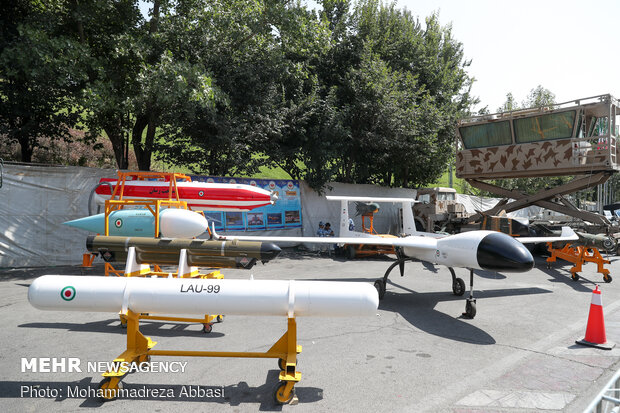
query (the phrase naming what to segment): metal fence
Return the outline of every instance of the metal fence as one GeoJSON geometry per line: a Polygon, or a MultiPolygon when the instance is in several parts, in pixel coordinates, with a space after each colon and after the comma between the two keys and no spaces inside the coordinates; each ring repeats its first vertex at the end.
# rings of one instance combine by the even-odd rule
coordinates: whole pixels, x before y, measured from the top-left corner
{"type": "Polygon", "coordinates": [[[618,370],[611,379],[597,396],[584,411],[584,413],[589,413],[618,412],[620,409],[620,370],[618,370]]]}

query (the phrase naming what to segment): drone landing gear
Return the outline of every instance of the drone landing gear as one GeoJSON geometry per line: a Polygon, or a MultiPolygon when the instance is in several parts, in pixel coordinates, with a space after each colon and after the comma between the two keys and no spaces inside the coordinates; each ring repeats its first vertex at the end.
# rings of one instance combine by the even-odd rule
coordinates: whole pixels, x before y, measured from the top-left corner
{"type": "MultiPolygon", "coordinates": [[[[476,300],[473,296],[473,278],[474,272],[470,268],[470,293],[469,298],[466,299],[466,309],[462,316],[466,318],[473,319],[476,314],[476,300]]],[[[466,287],[464,282],[462,278],[457,278],[454,270],[452,267],[448,267],[451,273],[452,277],[452,290],[454,295],[460,296],[464,295],[466,287]]]]}
{"type": "Polygon", "coordinates": [[[384,298],[386,291],[386,287],[388,278],[391,271],[398,265],[399,267],[401,277],[404,276],[404,268],[405,262],[409,259],[403,255],[397,247],[396,251],[397,259],[387,270],[382,279],[379,279],[374,282],[374,285],[378,292],[380,301],[384,298]]]}
{"type": "Polygon", "coordinates": [[[466,301],[466,309],[462,316],[466,318],[473,319],[476,314],[476,299],[474,299],[473,294],[474,273],[473,269],[470,269],[470,294],[466,301]]]}
{"type": "MultiPolygon", "coordinates": [[[[404,276],[404,265],[408,258],[397,255],[397,261],[396,261],[390,265],[382,279],[378,279],[373,283],[378,292],[379,298],[381,300],[385,297],[387,281],[390,273],[398,264],[401,276],[404,276]]],[[[476,300],[473,295],[474,271],[470,268],[470,294],[466,301],[466,305],[465,312],[461,315],[466,318],[473,319],[476,314],[476,300]]],[[[463,296],[467,288],[463,279],[456,277],[456,273],[452,267],[448,267],[452,277],[452,291],[454,295],[463,296]]]]}

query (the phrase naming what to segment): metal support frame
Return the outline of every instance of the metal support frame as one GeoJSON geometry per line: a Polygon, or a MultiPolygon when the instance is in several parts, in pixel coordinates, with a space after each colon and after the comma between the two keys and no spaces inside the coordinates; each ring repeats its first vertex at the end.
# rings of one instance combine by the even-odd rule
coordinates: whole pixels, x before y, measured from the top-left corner
{"type": "MultiPolygon", "coordinates": [[[[275,358],[279,360],[278,364],[281,370],[279,377],[280,382],[274,394],[276,401],[282,404],[287,403],[294,397],[294,385],[301,380],[301,373],[296,370],[297,355],[302,352],[302,346],[297,344],[297,330],[295,317],[288,317],[288,329],[267,352],[196,351],[174,350],[152,350],[157,343],[141,333],[139,326],[142,316],[128,309],[125,313],[120,314],[127,319],[127,349],[112,361],[116,363],[139,363],[148,362],[152,356],[206,357],[259,358],[275,358]]],[[[127,373],[118,368],[113,371],[107,371],[101,375],[105,378],[100,385],[105,400],[112,400],[118,397],[118,390],[123,387],[119,384],[127,373]]]]}
{"type": "MultiPolygon", "coordinates": [[[[514,211],[533,205],[535,205],[586,221],[596,224],[607,226],[612,225],[604,216],[579,209],[563,196],[584,189],[596,186],[605,182],[611,177],[612,172],[606,171],[579,178],[563,185],[541,191],[533,195],[528,195],[515,190],[509,190],[489,183],[474,179],[465,179],[469,184],[481,190],[486,191],[505,197],[499,204],[483,213],[486,215],[496,215],[499,211],[504,210],[508,213],[514,211]],[[560,198],[560,203],[553,201],[552,198],[560,198]],[[508,201],[508,197],[514,199],[514,201],[508,201]]],[[[482,217],[481,213],[470,217],[470,222],[474,222],[482,217]]]]}
{"type": "MultiPolygon", "coordinates": [[[[129,247],[126,262],[125,270],[122,272],[114,269],[110,264],[106,263],[106,277],[108,274],[108,265],[116,275],[128,277],[136,276],[143,277],[184,278],[219,279],[224,279],[223,274],[218,270],[205,274],[200,274],[198,268],[187,265],[187,257],[186,250],[182,249],[180,253],[177,272],[163,272],[158,265],[154,265],[154,270],[151,269],[149,264],[137,264],[135,257],[135,247],[129,247]]],[[[219,314],[215,315],[210,315],[206,314],[203,318],[196,318],[161,316],[153,316],[146,314],[140,314],[139,318],[144,319],[195,323],[199,323],[203,325],[203,332],[210,333],[214,322],[223,322],[223,315],[219,314]]],[[[122,313],[120,316],[121,327],[126,327],[128,323],[127,319],[122,313]]]]}
{"type": "Polygon", "coordinates": [[[559,249],[553,248],[552,243],[547,243],[548,250],[552,255],[546,260],[548,268],[551,268],[551,263],[555,262],[558,258],[569,262],[575,265],[570,270],[572,279],[576,281],[579,279],[578,273],[582,271],[582,266],[587,262],[592,262],[597,264],[597,272],[603,275],[603,280],[608,283],[612,281],[609,270],[604,267],[605,263],[609,265],[610,261],[603,258],[598,249],[594,247],[582,246],[574,246],[568,242],[563,248],[559,249]]]}
{"type": "Polygon", "coordinates": [[[620,406],[620,370],[618,370],[592,402],[582,411],[585,413],[599,413],[617,411],[617,407],[620,406]]]}

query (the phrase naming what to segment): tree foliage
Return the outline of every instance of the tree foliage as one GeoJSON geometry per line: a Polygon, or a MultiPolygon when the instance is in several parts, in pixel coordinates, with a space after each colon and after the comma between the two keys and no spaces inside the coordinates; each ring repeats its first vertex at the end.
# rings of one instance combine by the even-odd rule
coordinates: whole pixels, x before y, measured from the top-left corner
{"type": "Polygon", "coordinates": [[[69,126],[83,125],[91,138],[104,133],[111,142],[119,168],[126,168],[130,143],[140,169],[149,170],[153,156],[167,163],[186,166],[195,172],[216,175],[254,174],[263,165],[282,167],[292,178],[305,179],[318,190],[332,180],[337,181],[413,187],[435,181],[453,156],[453,124],[475,101],[470,94],[472,81],[461,43],[453,37],[451,26],[442,26],[436,13],[421,21],[411,13],[379,0],[322,0],[320,11],[309,9],[303,0],[151,0],[149,16],[143,17],[137,0],[57,0],[44,3],[24,0],[15,6],[4,6],[3,34],[0,64],[1,133],[22,144],[25,160],[41,136],[59,138],[69,126]]]}

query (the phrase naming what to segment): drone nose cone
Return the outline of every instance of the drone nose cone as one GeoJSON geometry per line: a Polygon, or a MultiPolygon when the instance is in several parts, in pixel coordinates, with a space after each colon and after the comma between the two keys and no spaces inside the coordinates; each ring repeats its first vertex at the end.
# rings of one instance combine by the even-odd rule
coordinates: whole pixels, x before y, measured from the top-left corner
{"type": "Polygon", "coordinates": [[[534,264],[534,260],[531,254],[524,245],[508,235],[499,232],[487,235],[481,241],[477,250],[477,260],[481,268],[486,270],[510,272],[526,272],[533,268],[534,264]]]}
{"type": "Polygon", "coordinates": [[[260,258],[262,262],[266,263],[278,256],[281,251],[280,247],[279,247],[273,243],[267,242],[262,242],[260,249],[260,258]]]}

